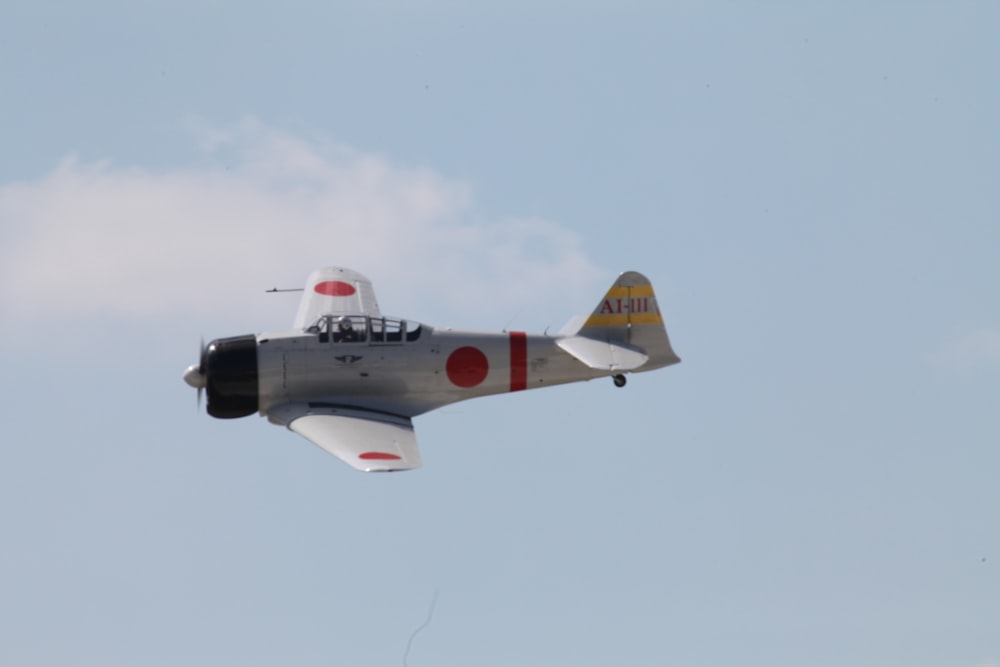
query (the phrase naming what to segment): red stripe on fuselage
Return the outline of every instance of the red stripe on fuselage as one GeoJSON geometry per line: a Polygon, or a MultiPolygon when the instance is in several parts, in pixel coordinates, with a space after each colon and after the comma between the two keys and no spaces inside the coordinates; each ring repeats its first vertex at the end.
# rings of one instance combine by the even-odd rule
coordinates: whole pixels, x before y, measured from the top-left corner
{"type": "Polygon", "coordinates": [[[510,367],[511,371],[510,387],[510,391],[517,391],[527,389],[527,334],[524,332],[510,332],[510,367]]]}

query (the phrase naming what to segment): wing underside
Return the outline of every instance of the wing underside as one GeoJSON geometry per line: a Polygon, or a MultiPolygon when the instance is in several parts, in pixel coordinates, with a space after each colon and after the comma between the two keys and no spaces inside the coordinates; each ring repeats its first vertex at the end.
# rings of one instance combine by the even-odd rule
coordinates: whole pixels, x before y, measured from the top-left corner
{"type": "Polygon", "coordinates": [[[411,420],[404,417],[346,407],[311,404],[289,404],[269,410],[270,421],[286,426],[357,470],[368,472],[383,472],[416,469],[422,464],[411,420]]]}

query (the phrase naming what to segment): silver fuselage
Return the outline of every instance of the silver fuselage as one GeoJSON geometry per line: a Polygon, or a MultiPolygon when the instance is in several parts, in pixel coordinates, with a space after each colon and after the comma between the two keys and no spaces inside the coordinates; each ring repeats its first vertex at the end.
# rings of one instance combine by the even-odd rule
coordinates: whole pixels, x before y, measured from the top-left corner
{"type": "MultiPolygon", "coordinates": [[[[440,329],[424,325],[417,340],[392,342],[337,342],[297,330],[257,335],[260,394],[260,413],[265,416],[271,406],[298,401],[358,407],[410,417],[459,401],[477,397],[611,376],[612,372],[587,367],[558,347],[559,336],[525,334],[521,332],[493,333],[440,329]]],[[[649,363],[648,371],[660,366],[649,363]]]]}

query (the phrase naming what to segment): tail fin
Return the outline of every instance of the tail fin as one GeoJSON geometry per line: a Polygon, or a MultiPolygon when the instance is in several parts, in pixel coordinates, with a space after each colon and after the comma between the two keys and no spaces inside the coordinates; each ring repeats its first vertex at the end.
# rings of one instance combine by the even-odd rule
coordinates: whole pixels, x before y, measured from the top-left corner
{"type": "Polygon", "coordinates": [[[644,275],[632,270],[620,275],[591,314],[573,335],[559,341],[561,347],[591,367],[613,370],[653,369],[677,363],[681,360],[672,349],[651,283],[644,275]],[[607,344],[606,348],[595,343],[607,344]]]}

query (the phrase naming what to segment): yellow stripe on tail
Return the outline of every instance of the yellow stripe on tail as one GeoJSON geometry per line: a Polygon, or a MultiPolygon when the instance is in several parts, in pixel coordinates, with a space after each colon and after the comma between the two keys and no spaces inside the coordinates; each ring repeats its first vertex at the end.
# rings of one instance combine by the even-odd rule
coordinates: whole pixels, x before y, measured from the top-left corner
{"type": "Polygon", "coordinates": [[[649,280],[643,274],[633,271],[628,271],[620,275],[575,335],[579,337],[606,342],[612,345],[623,345],[641,350],[650,358],[642,366],[643,370],[669,365],[681,361],[672,350],[653,288],[649,280]]]}
{"type": "Polygon", "coordinates": [[[594,327],[618,327],[632,325],[663,325],[663,320],[659,311],[652,285],[643,275],[636,272],[627,272],[622,274],[609,290],[585,323],[583,328],[594,327]]]}

